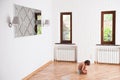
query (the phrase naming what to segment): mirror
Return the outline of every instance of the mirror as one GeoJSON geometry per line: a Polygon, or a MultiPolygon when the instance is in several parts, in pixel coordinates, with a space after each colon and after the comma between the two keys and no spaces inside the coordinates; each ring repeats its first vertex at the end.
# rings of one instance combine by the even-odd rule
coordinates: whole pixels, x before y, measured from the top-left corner
{"type": "Polygon", "coordinates": [[[15,17],[16,15],[19,19],[19,24],[17,25],[15,25],[15,37],[29,36],[32,35],[41,34],[41,11],[39,10],[26,7],[18,5],[14,5],[15,9],[15,17]]]}
{"type": "Polygon", "coordinates": [[[61,43],[72,43],[72,12],[62,12],[60,16],[61,21],[60,19],[61,22],[61,27],[60,25],[61,29],[61,43]]]}
{"type": "Polygon", "coordinates": [[[102,44],[115,44],[115,11],[103,11],[101,14],[101,36],[102,34],[101,39],[102,44]]]}

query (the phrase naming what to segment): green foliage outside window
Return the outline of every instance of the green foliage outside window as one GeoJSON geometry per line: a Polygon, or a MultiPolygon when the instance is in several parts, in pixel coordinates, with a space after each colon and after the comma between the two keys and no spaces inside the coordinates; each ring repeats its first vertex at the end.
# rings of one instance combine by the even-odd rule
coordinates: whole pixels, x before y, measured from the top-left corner
{"type": "Polygon", "coordinates": [[[109,27],[105,27],[104,30],[104,41],[112,41],[112,31],[109,27]]]}
{"type": "Polygon", "coordinates": [[[37,25],[37,34],[41,34],[42,33],[42,29],[41,25],[37,25]]]}
{"type": "Polygon", "coordinates": [[[111,41],[112,41],[112,14],[105,14],[104,17],[104,41],[108,41],[106,42],[111,41]]]}

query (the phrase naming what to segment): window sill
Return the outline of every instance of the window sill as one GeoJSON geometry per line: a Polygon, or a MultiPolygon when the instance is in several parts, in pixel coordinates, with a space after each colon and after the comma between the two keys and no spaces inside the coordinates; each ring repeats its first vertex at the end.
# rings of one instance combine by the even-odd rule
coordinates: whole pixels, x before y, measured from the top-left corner
{"type": "Polygon", "coordinates": [[[77,45],[74,43],[56,43],[54,44],[58,44],[63,45],[61,44],[66,45],[77,45]]]}
{"type": "Polygon", "coordinates": [[[96,46],[120,46],[120,45],[108,44],[96,44],[96,46]]]}

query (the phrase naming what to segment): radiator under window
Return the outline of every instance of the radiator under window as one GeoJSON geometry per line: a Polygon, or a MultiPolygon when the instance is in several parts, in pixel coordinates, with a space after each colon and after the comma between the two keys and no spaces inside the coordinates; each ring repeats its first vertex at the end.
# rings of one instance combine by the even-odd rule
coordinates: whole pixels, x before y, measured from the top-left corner
{"type": "Polygon", "coordinates": [[[75,45],[64,45],[60,44],[62,45],[55,45],[54,52],[54,60],[59,61],[75,61],[76,63],[77,59],[77,46],[75,45]]]}

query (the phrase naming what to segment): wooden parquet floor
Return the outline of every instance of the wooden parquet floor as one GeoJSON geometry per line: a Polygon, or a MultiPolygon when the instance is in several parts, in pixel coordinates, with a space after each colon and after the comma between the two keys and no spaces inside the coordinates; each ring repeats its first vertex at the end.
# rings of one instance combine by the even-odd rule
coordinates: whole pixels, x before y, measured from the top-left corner
{"type": "Polygon", "coordinates": [[[79,74],[77,72],[77,68],[78,64],[77,63],[63,62],[54,62],[51,64],[41,71],[40,71],[31,77],[29,80],[120,80],[120,65],[116,65],[104,64],[91,64],[91,65],[87,67],[88,72],[87,75],[79,74]]]}

